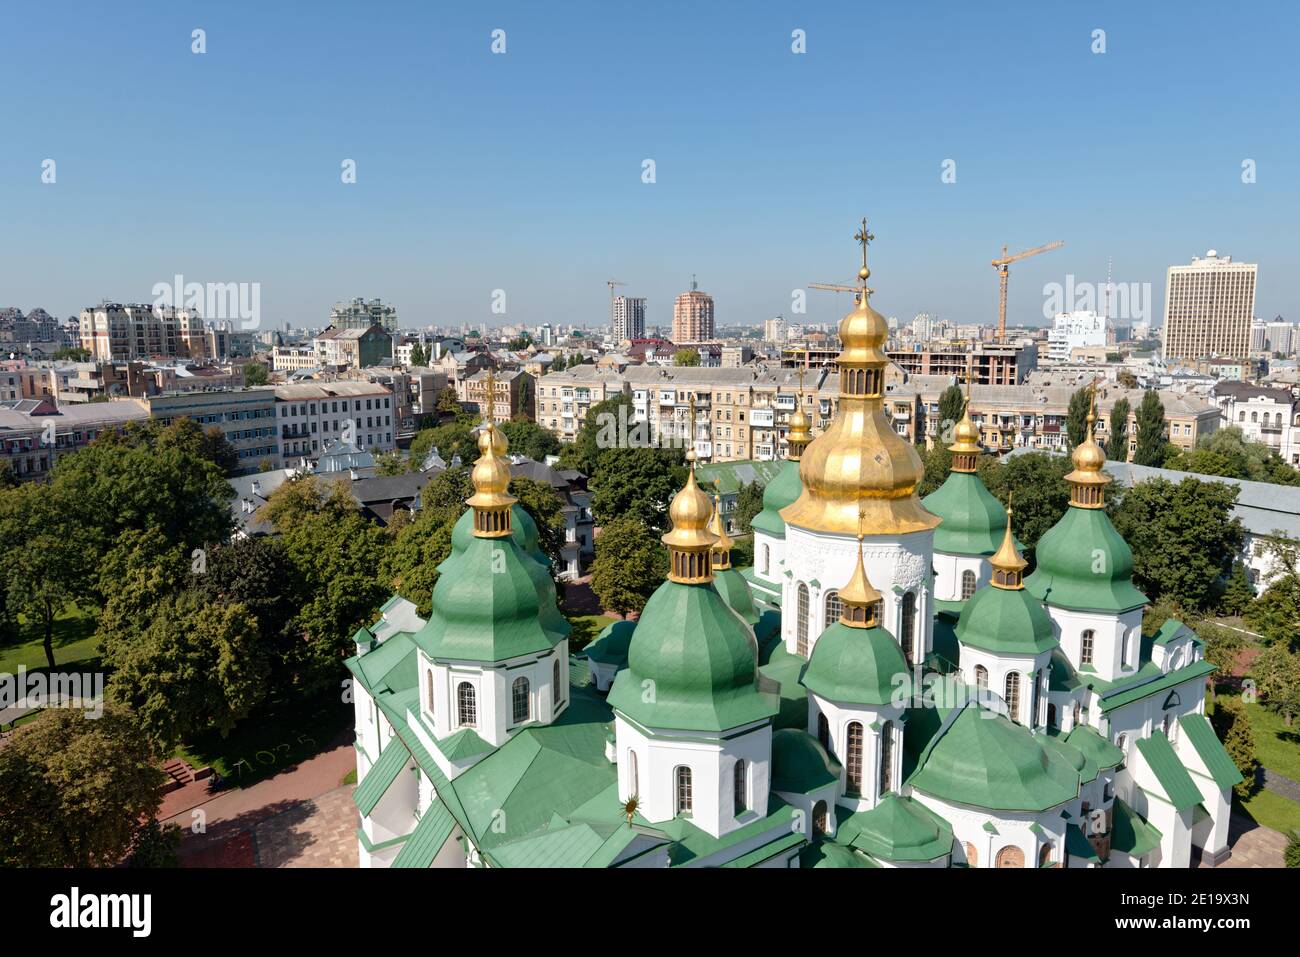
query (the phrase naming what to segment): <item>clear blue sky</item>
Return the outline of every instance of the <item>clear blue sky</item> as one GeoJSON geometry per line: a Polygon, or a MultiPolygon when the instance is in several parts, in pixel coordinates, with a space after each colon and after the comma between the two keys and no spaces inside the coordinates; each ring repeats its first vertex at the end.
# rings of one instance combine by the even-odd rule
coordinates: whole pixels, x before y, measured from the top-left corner
{"type": "MultiPolygon", "coordinates": [[[[755,322],[790,309],[791,290],[810,281],[849,281],[856,268],[852,231],[865,213],[877,235],[872,260],[876,307],[906,319],[924,310],[958,321],[992,321],[997,305],[992,255],[1063,238],[1067,247],[1012,267],[1010,321],[1042,322],[1043,284],[1075,277],[1102,282],[1110,255],[1116,280],[1153,283],[1159,322],[1166,267],[1212,248],[1261,265],[1257,314],[1300,319],[1297,3],[1144,3],[541,3],[234,2],[8,3],[0,7],[0,62],[4,63],[0,163],[0,305],[43,306],[61,318],[101,299],[148,300],[155,281],[260,282],[264,321],[321,324],[335,299],[379,296],[396,304],[405,324],[501,321],[489,311],[492,289],[507,291],[507,322],[604,322],[609,277],[630,283],[622,292],[649,297],[649,322],[664,323],[693,272],[716,300],[719,322],[755,322]],[[340,184],[340,162],[357,161],[358,184],[340,184]],[[190,53],[192,29],[207,30],[207,54],[190,53]],[[506,30],[507,54],[490,53],[492,29],[506,30]],[[43,159],[57,161],[57,184],[39,182],[43,159]],[[1244,158],[1257,161],[1258,183],[1241,184],[1244,158]],[[940,183],[943,160],[956,160],[957,183],[940,183]],[[806,30],[807,53],[791,53],[793,29],[806,30]],[[1090,52],[1094,28],[1106,30],[1106,54],[1090,52]],[[643,159],[656,161],[657,183],[641,183],[643,159]]],[[[831,320],[848,305],[841,296],[813,293],[807,319],[831,320]]]]}

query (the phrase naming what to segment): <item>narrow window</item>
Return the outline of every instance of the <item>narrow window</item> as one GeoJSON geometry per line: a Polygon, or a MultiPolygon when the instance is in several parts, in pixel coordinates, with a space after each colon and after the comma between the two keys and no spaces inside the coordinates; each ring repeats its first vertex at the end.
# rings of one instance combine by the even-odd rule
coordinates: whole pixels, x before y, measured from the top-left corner
{"type": "Polygon", "coordinates": [[[629,796],[639,796],[638,768],[637,757],[636,751],[628,750],[629,786],[629,796]]]}
{"type": "Polygon", "coordinates": [[[1018,710],[1020,687],[1020,674],[1014,671],[1007,674],[1005,686],[1005,698],[1009,711],[1011,719],[1018,722],[1019,718],[1018,710]]]}
{"type": "Polygon", "coordinates": [[[901,606],[900,638],[903,654],[910,665],[913,660],[913,649],[915,630],[915,596],[913,592],[908,592],[903,595],[901,606]]]}
{"type": "Polygon", "coordinates": [[[964,848],[966,856],[966,863],[969,868],[974,868],[978,866],[978,854],[974,845],[968,842],[964,842],[964,848]]]}
{"type": "Polygon", "coordinates": [[[434,675],[431,669],[427,674],[426,686],[427,690],[427,709],[431,717],[434,713],[434,675]]]}
{"type": "Polygon", "coordinates": [[[530,691],[528,679],[524,677],[517,677],[512,684],[512,714],[514,723],[518,724],[530,721],[530,691]]]}
{"type": "Polygon", "coordinates": [[[828,721],[824,713],[819,713],[818,718],[818,740],[827,751],[830,752],[830,733],[828,721]]]}
{"type": "Polygon", "coordinates": [[[1044,844],[1040,850],[1039,859],[1039,867],[1046,867],[1051,864],[1052,856],[1052,844],[1044,844]]]}
{"type": "Polygon", "coordinates": [[[825,610],[825,622],[828,627],[840,618],[843,610],[843,604],[839,599],[837,591],[831,591],[826,594],[824,602],[825,610]]]}
{"type": "Polygon", "coordinates": [[[1094,645],[1094,631],[1090,629],[1083,632],[1081,638],[1081,642],[1080,661],[1082,665],[1090,665],[1093,663],[1094,645]]]}
{"type": "Polygon", "coordinates": [[[881,729],[880,770],[880,794],[883,795],[892,790],[892,763],[893,729],[892,722],[886,721],[881,729]]]}
{"type": "Polygon", "coordinates": [[[676,814],[690,814],[693,808],[692,787],[691,769],[680,765],[675,771],[676,797],[676,814]]]}
{"type": "Polygon", "coordinates": [[[828,834],[828,808],[825,801],[819,801],[814,805],[813,814],[813,825],[815,833],[824,834],[828,834]]]}
{"type": "Polygon", "coordinates": [[[457,690],[458,712],[459,725],[463,727],[474,727],[476,723],[476,703],[474,687],[469,682],[461,682],[457,690]]]}
{"type": "Polygon", "coordinates": [[[848,793],[852,795],[860,795],[862,786],[863,758],[863,726],[858,722],[853,722],[848,725],[847,732],[846,758],[847,788],[848,793]]]}
{"type": "Polygon", "coordinates": [[[747,772],[746,763],[742,760],[737,760],[734,770],[734,815],[739,816],[747,809],[747,772]]]}
{"type": "Polygon", "coordinates": [[[809,593],[806,584],[800,583],[797,595],[797,620],[796,624],[797,632],[796,650],[797,654],[803,657],[808,657],[809,605],[809,593]]]}
{"type": "Polygon", "coordinates": [[[561,683],[561,671],[558,656],[553,663],[553,698],[555,703],[554,707],[558,708],[564,701],[563,690],[561,683]]]}
{"type": "Polygon", "coordinates": [[[976,687],[982,690],[987,690],[988,686],[988,673],[986,668],[981,665],[977,665],[974,670],[976,687]]]}
{"type": "Polygon", "coordinates": [[[967,570],[962,573],[961,584],[961,600],[969,599],[975,593],[977,579],[975,574],[972,570],[967,570]]]}

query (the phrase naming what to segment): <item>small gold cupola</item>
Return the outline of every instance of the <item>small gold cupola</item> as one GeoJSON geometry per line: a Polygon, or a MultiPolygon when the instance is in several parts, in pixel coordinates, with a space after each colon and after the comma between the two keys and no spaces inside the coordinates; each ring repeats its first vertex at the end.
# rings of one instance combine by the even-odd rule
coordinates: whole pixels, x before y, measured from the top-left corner
{"type": "Polygon", "coordinates": [[[1064,477],[1071,488],[1070,505],[1076,507],[1098,509],[1105,507],[1104,487],[1113,480],[1103,470],[1106,460],[1105,454],[1095,439],[1094,432],[1096,397],[1096,380],[1090,387],[1090,403],[1087,419],[1085,440],[1074,449],[1071,456],[1075,469],[1064,477]]]}
{"type": "Polygon", "coordinates": [[[1028,564],[1016,548],[1011,522],[1012,508],[1009,500],[1006,510],[1007,523],[1003,541],[997,552],[989,560],[993,569],[992,584],[996,587],[1011,590],[1023,589],[1023,572],[1028,564]]]}
{"type": "Polygon", "coordinates": [[[474,510],[474,535],[481,538],[500,538],[511,535],[511,508],[518,500],[508,492],[511,477],[509,464],[504,454],[508,451],[508,439],[490,420],[479,433],[478,446],[481,454],[471,473],[471,479],[476,491],[466,502],[474,510]]]}
{"type": "Polygon", "coordinates": [[[866,629],[876,627],[878,623],[878,609],[883,595],[871,585],[866,575],[863,554],[863,534],[858,534],[858,550],[855,569],[849,582],[838,592],[838,597],[842,604],[840,622],[850,627],[866,629]]]}
{"type": "Polygon", "coordinates": [[[969,373],[961,420],[954,427],[954,444],[948,448],[952,455],[951,472],[972,473],[977,472],[977,462],[982,449],[979,443],[980,433],[970,417],[971,387],[969,373]]]}
{"type": "Polygon", "coordinates": [[[801,363],[798,373],[799,383],[797,393],[796,409],[792,412],[789,418],[787,440],[788,446],[787,459],[791,461],[799,461],[805,448],[812,440],[810,419],[804,409],[804,401],[803,382],[805,370],[805,366],[801,363]]]}
{"type": "Polygon", "coordinates": [[[717,571],[726,570],[731,568],[730,552],[734,545],[733,541],[727,534],[725,530],[725,523],[722,517],[720,496],[715,495],[713,513],[707,530],[716,538],[711,550],[712,554],[711,560],[712,570],[717,571]]]}
{"type": "Polygon", "coordinates": [[[661,539],[668,548],[670,561],[669,580],[684,584],[702,584],[712,581],[711,552],[716,540],[707,527],[713,512],[713,504],[696,482],[694,468],[696,458],[693,443],[695,431],[695,409],[693,399],[689,410],[691,443],[685,454],[689,471],[686,485],[677,493],[669,507],[669,517],[672,527],[661,539]]]}

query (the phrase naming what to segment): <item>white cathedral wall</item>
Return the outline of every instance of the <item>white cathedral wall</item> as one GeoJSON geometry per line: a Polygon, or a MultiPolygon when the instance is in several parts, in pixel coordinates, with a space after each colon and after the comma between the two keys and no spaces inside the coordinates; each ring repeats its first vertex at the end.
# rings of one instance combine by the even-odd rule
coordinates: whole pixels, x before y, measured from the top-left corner
{"type": "Polygon", "coordinates": [[[1168,716],[1168,737],[1177,750],[1182,733],[1176,719],[1184,715],[1204,712],[1204,678],[1195,678],[1180,683],[1169,690],[1140,699],[1122,707],[1113,709],[1105,714],[1105,730],[1100,732],[1114,743],[1119,744],[1119,737],[1123,737],[1122,749],[1126,752],[1126,760],[1132,757],[1136,741],[1149,737],[1154,731],[1162,729],[1168,716]],[[1163,706],[1173,693],[1177,694],[1178,703],[1167,709],[1163,706]]]}
{"type": "Polygon", "coordinates": [[[754,559],[753,570],[755,577],[770,585],[773,591],[781,593],[783,577],[784,540],[757,529],[754,529],[754,559]],[[767,549],[765,562],[764,549],[767,549]]]}
{"type": "Polygon", "coordinates": [[[1140,656],[1142,609],[1138,608],[1119,614],[1073,610],[1045,604],[1045,609],[1052,620],[1062,650],[1076,670],[1090,670],[1103,680],[1114,681],[1137,670],[1140,656]],[[1093,631],[1092,664],[1085,667],[1082,663],[1082,640],[1084,631],[1093,631]],[[1121,667],[1121,653],[1125,656],[1121,667]]]}
{"type": "Polygon", "coordinates": [[[387,721],[370,695],[360,682],[353,678],[352,683],[354,710],[354,726],[356,737],[357,780],[362,781],[380,752],[380,744],[391,731],[387,726],[387,721]]]}
{"type": "MultiPolygon", "coordinates": [[[[782,578],[782,640],[791,654],[798,652],[798,586],[805,583],[809,591],[809,612],[808,645],[810,653],[821,633],[833,620],[826,615],[826,597],[829,592],[837,592],[849,582],[856,565],[859,544],[856,538],[814,532],[786,524],[785,566],[790,575],[782,578]]],[[[928,530],[900,536],[867,536],[862,543],[865,568],[870,582],[883,596],[882,626],[899,639],[902,608],[902,593],[908,591],[915,593],[913,661],[922,661],[932,646],[933,604],[931,573],[933,532],[928,530]]]]}
{"type": "Polygon", "coordinates": [[[951,824],[956,844],[953,851],[953,860],[977,867],[996,867],[998,855],[1008,848],[1018,848],[1022,854],[1025,868],[1037,868],[1043,844],[1051,844],[1050,860],[1058,865],[1063,860],[1066,822],[1059,813],[1072,802],[1040,812],[994,812],[948,801],[914,789],[911,796],[951,824]],[[970,848],[974,849],[974,862],[969,861],[970,848]],[[1030,828],[1036,824],[1043,833],[1039,834],[1030,828]]]}
{"type": "Polygon", "coordinates": [[[1168,868],[1186,868],[1190,865],[1192,808],[1180,812],[1172,805],[1158,796],[1159,785],[1153,773],[1141,760],[1133,760],[1116,775],[1116,786],[1120,796],[1140,815],[1158,830],[1161,836],[1157,850],[1148,854],[1148,866],[1168,868]]]}
{"type": "Polygon", "coordinates": [[[487,666],[471,663],[431,661],[422,650],[419,655],[421,716],[432,728],[436,737],[442,739],[460,730],[459,687],[467,682],[474,691],[476,719],[472,726],[478,735],[495,746],[501,746],[517,728],[532,721],[553,721],[568,703],[568,694],[556,695],[552,686],[554,663],[559,660],[561,689],[567,691],[568,675],[567,643],[562,642],[556,649],[540,655],[517,658],[487,666]],[[519,677],[527,678],[529,686],[529,710],[527,719],[515,722],[513,711],[513,683],[519,677]],[[432,676],[433,710],[429,707],[430,676],[432,676]]]}
{"type": "Polygon", "coordinates": [[[649,735],[616,712],[615,730],[619,801],[627,801],[634,792],[638,797],[638,812],[653,824],[672,820],[676,815],[677,793],[676,768],[687,767],[691,770],[692,811],[688,814],[693,824],[715,838],[767,815],[770,780],[771,726],[767,721],[731,738],[704,732],[677,732],[655,729],[649,735]],[[747,808],[739,815],[734,814],[734,768],[738,759],[747,762],[747,808]]]}
{"type": "Polygon", "coordinates": [[[988,690],[1006,706],[1007,676],[1013,671],[1020,675],[1019,698],[1015,716],[1007,714],[1025,727],[1045,727],[1048,701],[1047,692],[1050,674],[1050,650],[1034,655],[1014,655],[1003,653],[996,654],[983,649],[961,645],[960,656],[960,669],[963,680],[973,687],[976,683],[976,667],[984,667],[988,674],[988,690]],[[1033,707],[1035,682],[1039,689],[1037,713],[1031,723],[1030,714],[1033,707]]]}
{"type": "Polygon", "coordinates": [[[961,582],[963,573],[969,570],[975,574],[977,589],[988,585],[991,579],[991,567],[983,557],[951,554],[936,551],[933,556],[934,582],[934,592],[936,600],[949,601],[963,601],[961,582]]]}
{"type": "Polygon", "coordinates": [[[809,693],[809,734],[818,738],[819,716],[826,715],[830,739],[830,753],[841,763],[841,773],[838,804],[853,810],[869,810],[879,803],[881,778],[882,731],[887,721],[892,736],[891,769],[891,790],[898,791],[901,784],[903,747],[901,718],[906,699],[877,708],[837,703],[809,693]],[[861,793],[856,795],[847,793],[847,745],[849,724],[859,722],[863,728],[863,760],[861,793]]]}

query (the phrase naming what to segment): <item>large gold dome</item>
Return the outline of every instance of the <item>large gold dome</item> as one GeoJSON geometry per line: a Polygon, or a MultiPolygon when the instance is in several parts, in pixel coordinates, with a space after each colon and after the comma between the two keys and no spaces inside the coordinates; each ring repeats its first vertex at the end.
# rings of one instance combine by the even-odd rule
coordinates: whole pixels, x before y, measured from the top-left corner
{"type": "Polygon", "coordinates": [[[799,468],[803,491],[798,499],[779,513],[788,525],[820,532],[854,535],[893,535],[935,528],[941,520],[923,508],[915,491],[924,474],[923,465],[912,444],[895,432],[883,409],[884,369],[889,360],[883,349],[888,333],[887,321],[869,303],[871,290],[864,285],[869,272],[863,265],[858,305],[839,322],[842,351],[836,359],[840,377],[839,409],[831,424],[804,451],[799,468]]]}

